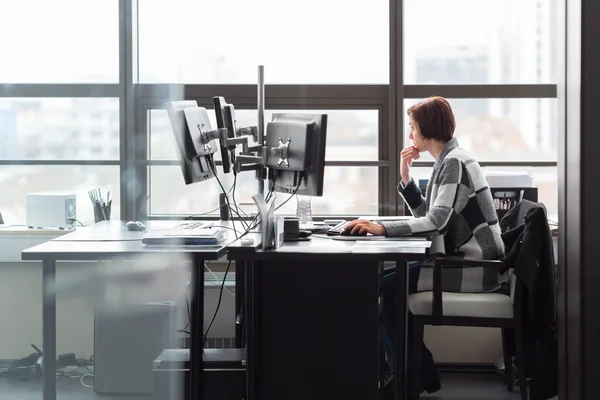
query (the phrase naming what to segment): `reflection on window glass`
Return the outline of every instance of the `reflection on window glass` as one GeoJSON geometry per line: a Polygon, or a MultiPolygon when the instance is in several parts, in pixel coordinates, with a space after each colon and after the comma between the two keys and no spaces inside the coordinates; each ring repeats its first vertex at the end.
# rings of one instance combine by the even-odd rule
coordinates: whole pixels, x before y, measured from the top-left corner
{"type": "Polygon", "coordinates": [[[113,83],[118,82],[119,31],[118,0],[63,0],[41,1],[21,0],[2,2],[3,17],[0,26],[0,52],[2,59],[0,66],[0,81],[4,83],[113,83]]]}
{"type": "MultiPolygon", "coordinates": [[[[558,172],[556,167],[485,167],[483,172],[501,172],[505,171],[509,173],[524,172],[528,174],[532,177],[532,186],[538,188],[538,201],[544,203],[547,209],[549,217],[557,218],[558,214],[558,172]]],[[[421,179],[429,179],[431,175],[432,169],[428,168],[417,167],[411,169],[411,176],[416,182],[421,179]]]]}
{"type": "MultiPolygon", "coordinates": [[[[448,99],[454,112],[457,124],[455,135],[461,147],[470,152],[479,161],[557,161],[557,148],[558,122],[557,115],[557,99],[448,99]]],[[[405,144],[410,146],[408,120],[407,116],[405,127],[405,144]]],[[[411,99],[405,101],[405,111],[420,100],[411,99]]],[[[423,153],[421,160],[433,160],[429,153],[423,153]]]]}
{"type": "MultiPolygon", "coordinates": [[[[325,171],[324,192],[323,197],[313,197],[312,202],[313,215],[335,214],[340,215],[378,215],[378,167],[327,167],[325,171]]],[[[150,209],[152,214],[162,214],[195,215],[210,212],[217,215],[218,199],[221,189],[216,179],[186,186],[182,177],[180,168],[176,166],[151,166],[150,171],[150,209]]],[[[235,197],[236,201],[246,213],[255,213],[251,196],[259,191],[253,172],[245,172],[238,175],[235,197]]],[[[228,191],[233,182],[233,174],[223,174],[219,166],[217,170],[222,184],[228,191]]],[[[278,211],[282,214],[296,214],[296,199],[291,199],[278,211]]],[[[289,198],[289,194],[278,194],[278,205],[289,198]]]]}
{"type": "Polygon", "coordinates": [[[53,160],[117,160],[119,156],[119,137],[113,134],[119,129],[119,100],[111,98],[2,98],[0,105],[0,159],[53,160]]]}
{"type": "Polygon", "coordinates": [[[105,193],[110,190],[112,199],[111,220],[120,220],[119,166],[0,166],[0,187],[10,188],[10,190],[3,190],[0,199],[0,210],[6,224],[15,225],[24,225],[26,220],[26,197],[27,193],[50,191],[67,191],[76,193],[77,203],[77,219],[87,225],[94,222],[92,206],[88,194],[89,190],[99,188],[105,193]]]}
{"type": "Polygon", "coordinates": [[[557,50],[557,0],[405,0],[404,5],[404,77],[407,84],[526,84],[556,82],[557,50]]]}
{"type": "MultiPolygon", "coordinates": [[[[273,113],[291,112],[298,113],[319,113],[328,115],[326,156],[326,160],[333,161],[372,161],[378,159],[378,144],[379,114],[377,110],[267,110],[265,114],[265,122],[271,121],[273,113]]],[[[177,159],[175,142],[166,110],[150,110],[150,158],[154,160],[167,159],[177,159]]],[[[252,110],[236,110],[236,118],[238,127],[251,126],[257,126],[257,112],[252,110]]],[[[216,130],[216,121],[213,109],[208,111],[212,128],[216,130]]],[[[215,159],[220,159],[220,152],[218,152],[215,159]]]]}
{"type": "Polygon", "coordinates": [[[233,0],[227,1],[163,0],[159,1],[142,1],[139,5],[139,57],[140,81],[144,83],[183,83],[226,84],[255,83],[257,79],[257,65],[265,65],[265,82],[296,84],[384,83],[389,81],[389,55],[388,0],[359,1],[355,0],[306,0],[299,3],[288,3],[277,0],[233,0]]]}

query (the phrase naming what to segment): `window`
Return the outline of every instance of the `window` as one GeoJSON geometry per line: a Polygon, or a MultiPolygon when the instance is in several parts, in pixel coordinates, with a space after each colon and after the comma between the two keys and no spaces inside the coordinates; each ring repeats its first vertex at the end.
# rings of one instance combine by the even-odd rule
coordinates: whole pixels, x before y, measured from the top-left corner
{"type": "Polygon", "coordinates": [[[557,46],[555,32],[555,2],[547,0],[455,0],[404,0],[404,81],[408,84],[528,84],[557,82],[554,67],[557,46]]]}
{"type": "MultiPolygon", "coordinates": [[[[186,186],[179,166],[151,166],[148,171],[149,175],[150,188],[149,215],[161,215],[168,214],[189,216],[201,214],[218,214],[219,196],[222,191],[216,178],[210,180],[189,185],[186,186]]],[[[252,203],[251,196],[259,191],[253,172],[245,172],[238,175],[235,198],[237,203],[252,203]]],[[[223,174],[222,169],[218,165],[217,172],[220,181],[227,192],[233,186],[233,173],[223,174]]]]}
{"type": "Polygon", "coordinates": [[[4,40],[0,41],[0,52],[2,59],[0,66],[0,83],[118,83],[119,51],[118,0],[63,0],[43,1],[19,0],[3,6],[3,14],[0,18],[0,35],[4,40]]]}
{"type": "Polygon", "coordinates": [[[92,116],[98,108],[106,111],[110,119],[118,124],[119,118],[119,99],[101,98],[0,98],[0,159],[41,160],[78,160],[91,159],[118,160],[119,152],[113,152],[116,145],[118,149],[119,138],[115,136],[101,142],[103,150],[97,153],[90,151],[90,141],[98,142],[97,135],[108,138],[110,129],[105,126],[97,126],[92,116]]]}
{"type": "MultiPolygon", "coordinates": [[[[378,215],[378,167],[325,167],[324,196],[312,198],[313,215],[324,215],[329,214],[358,216],[359,215],[378,215]]],[[[208,213],[218,214],[218,200],[221,189],[216,179],[189,185],[185,185],[180,168],[176,166],[152,166],[149,171],[150,177],[150,214],[156,215],[165,214],[172,214],[189,216],[208,213]]],[[[258,192],[258,187],[253,172],[244,172],[238,175],[235,198],[238,205],[247,213],[254,213],[256,209],[251,196],[258,192]]],[[[222,174],[221,167],[217,167],[218,176],[226,191],[230,189],[233,182],[233,174],[222,174]]],[[[296,201],[291,199],[278,211],[283,214],[296,214],[296,201]]],[[[278,205],[288,199],[289,194],[278,194],[278,205]]]]}
{"type": "MultiPolygon", "coordinates": [[[[556,219],[558,215],[558,194],[557,171],[557,167],[526,167],[483,167],[484,172],[499,172],[503,171],[510,172],[527,172],[532,178],[532,186],[538,188],[538,201],[543,203],[547,207],[548,217],[556,219]]],[[[429,179],[433,168],[416,167],[411,170],[411,176],[417,184],[420,179],[429,179]]]]}
{"type": "Polygon", "coordinates": [[[92,206],[88,195],[88,191],[95,188],[100,188],[104,194],[110,189],[113,201],[111,211],[111,219],[119,220],[120,216],[119,170],[118,166],[80,166],[76,165],[60,166],[38,165],[34,166],[0,166],[0,186],[11,190],[3,190],[0,199],[0,209],[6,224],[21,225],[26,222],[26,197],[27,193],[46,191],[71,191],[75,193],[77,198],[77,219],[87,225],[94,222],[92,206]]]}
{"type": "MultiPolygon", "coordinates": [[[[313,215],[346,215],[356,217],[365,215],[378,215],[379,194],[378,196],[378,167],[325,167],[324,192],[322,197],[312,197],[311,204],[313,215]]],[[[278,212],[282,214],[296,214],[296,202],[293,198],[285,204],[278,212]]],[[[280,204],[290,196],[281,193],[278,197],[278,204],[280,204]]]]}
{"type": "MultiPolygon", "coordinates": [[[[328,115],[326,159],[330,161],[371,161],[378,160],[379,122],[379,112],[374,110],[269,110],[265,112],[265,122],[271,121],[273,113],[297,112],[302,113],[323,113],[328,115]]],[[[150,110],[150,155],[153,160],[167,159],[176,160],[177,156],[174,137],[166,110],[150,110]]],[[[257,126],[257,112],[249,110],[236,110],[237,126],[257,126]]],[[[208,110],[212,128],[217,129],[214,110],[208,110]]],[[[215,159],[220,159],[220,152],[218,152],[215,159]]]]}
{"type": "Polygon", "coordinates": [[[389,82],[389,2],[385,0],[373,0],[350,5],[347,0],[306,0],[300,3],[277,0],[236,0],[226,1],[165,0],[159,1],[143,1],[139,3],[139,68],[140,83],[254,84],[257,80],[257,65],[264,65],[266,83],[307,84],[380,84],[389,82]]]}
{"type": "MultiPolygon", "coordinates": [[[[448,99],[453,109],[457,123],[455,135],[460,145],[466,150],[471,152],[478,161],[556,161],[558,156],[557,143],[557,131],[558,127],[556,99],[448,99]]],[[[409,136],[408,118],[405,118],[405,143],[410,144],[409,136]]],[[[405,112],[412,105],[421,100],[405,100],[405,112]]],[[[432,157],[428,153],[424,153],[419,161],[433,161],[432,157]]]]}

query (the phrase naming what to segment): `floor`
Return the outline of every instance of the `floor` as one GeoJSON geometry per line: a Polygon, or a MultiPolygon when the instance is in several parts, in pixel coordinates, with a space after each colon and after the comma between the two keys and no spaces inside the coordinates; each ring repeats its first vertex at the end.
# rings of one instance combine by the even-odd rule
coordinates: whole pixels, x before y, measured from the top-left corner
{"type": "MultiPolygon", "coordinates": [[[[424,399],[473,400],[506,400],[519,399],[519,393],[516,389],[512,394],[506,390],[502,377],[493,373],[453,373],[442,373],[442,391],[431,395],[425,394],[420,397],[424,399]]],[[[96,394],[93,389],[82,386],[79,379],[60,377],[58,381],[59,400],[138,400],[151,400],[153,396],[109,396],[96,394]]],[[[41,400],[41,380],[18,381],[5,377],[0,379],[0,399],[41,400]]]]}

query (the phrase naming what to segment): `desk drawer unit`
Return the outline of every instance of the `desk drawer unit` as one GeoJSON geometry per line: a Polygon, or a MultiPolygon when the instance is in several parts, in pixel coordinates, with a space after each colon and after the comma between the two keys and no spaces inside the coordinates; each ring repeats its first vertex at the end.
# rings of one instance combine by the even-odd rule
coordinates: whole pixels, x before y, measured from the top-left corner
{"type": "Polygon", "coordinates": [[[303,262],[299,260],[290,262],[262,261],[256,269],[256,344],[255,355],[254,398],[262,400],[349,399],[377,399],[383,360],[379,296],[381,284],[379,262],[348,262],[343,265],[329,262],[303,262]]]}

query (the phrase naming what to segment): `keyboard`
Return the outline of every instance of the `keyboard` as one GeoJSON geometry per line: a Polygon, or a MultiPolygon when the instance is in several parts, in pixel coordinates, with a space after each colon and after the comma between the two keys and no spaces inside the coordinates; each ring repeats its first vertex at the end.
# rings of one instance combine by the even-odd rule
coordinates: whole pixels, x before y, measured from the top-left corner
{"type": "Polygon", "coordinates": [[[345,230],[345,226],[349,224],[351,222],[349,221],[343,221],[328,230],[327,233],[328,236],[334,236],[341,235],[344,230],[345,230]]]}
{"type": "Polygon", "coordinates": [[[181,221],[172,228],[177,229],[202,229],[211,227],[213,224],[212,222],[192,221],[181,221]]]}

